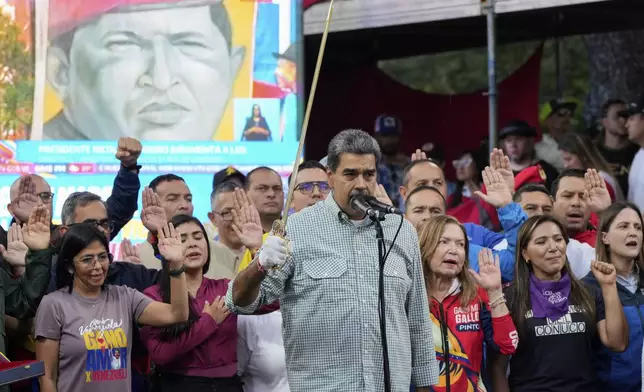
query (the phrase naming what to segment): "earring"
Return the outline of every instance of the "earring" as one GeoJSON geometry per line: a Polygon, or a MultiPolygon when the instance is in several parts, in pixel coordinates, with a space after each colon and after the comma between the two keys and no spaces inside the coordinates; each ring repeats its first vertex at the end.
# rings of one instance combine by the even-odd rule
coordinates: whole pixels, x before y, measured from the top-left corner
{"type": "Polygon", "coordinates": [[[530,264],[530,259],[525,258],[527,259],[525,259],[526,264],[530,264]]]}

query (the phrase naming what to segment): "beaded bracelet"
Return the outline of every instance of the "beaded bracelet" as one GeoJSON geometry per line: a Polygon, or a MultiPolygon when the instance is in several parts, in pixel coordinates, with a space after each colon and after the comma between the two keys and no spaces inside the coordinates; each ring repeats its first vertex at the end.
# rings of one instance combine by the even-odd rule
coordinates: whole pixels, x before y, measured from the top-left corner
{"type": "Polygon", "coordinates": [[[490,301],[489,304],[490,308],[494,308],[506,302],[505,296],[503,294],[497,298],[493,301],[490,301]]]}

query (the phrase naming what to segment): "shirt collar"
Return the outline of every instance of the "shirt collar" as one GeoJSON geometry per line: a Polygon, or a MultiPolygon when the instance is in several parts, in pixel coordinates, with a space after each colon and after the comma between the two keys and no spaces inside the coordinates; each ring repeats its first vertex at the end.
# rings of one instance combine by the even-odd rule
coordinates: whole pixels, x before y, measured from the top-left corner
{"type": "MultiPolygon", "coordinates": [[[[335,200],[333,191],[332,190],[326,198],[324,202],[331,215],[337,218],[341,223],[353,225],[350,218],[338,205],[335,200]]],[[[373,225],[373,222],[369,223],[373,225]]]]}

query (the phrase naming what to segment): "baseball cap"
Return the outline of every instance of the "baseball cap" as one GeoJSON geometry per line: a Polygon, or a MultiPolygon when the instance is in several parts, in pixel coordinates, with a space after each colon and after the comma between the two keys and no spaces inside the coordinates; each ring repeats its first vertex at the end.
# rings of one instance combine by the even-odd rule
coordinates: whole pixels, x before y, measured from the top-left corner
{"type": "Polygon", "coordinates": [[[225,169],[221,170],[214,175],[213,182],[213,189],[216,189],[219,185],[234,178],[239,178],[244,186],[247,180],[245,175],[233,167],[229,166],[225,169]]]}
{"type": "Polygon", "coordinates": [[[641,113],[644,114],[644,94],[641,94],[638,99],[628,104],[628,108],[617,113],[621,117],[629,117],[633,115],[641,113]]]}
{"type": "Polygon", "coordinates": [[[508,136],[514,135],[516,136],[533,137],[537,137],[538,134],[535,128],[531,126],[526,122],[522,120],[513,120],[509,122],[500,130],[498,135],[499,139],[503,139],[508,136]]]}
{"type": "Polygon", "coordinates": [[[375,133],[383,135],[388,134],[400,134],[402,130],[402,125],[400,120],[395,116],[386,114],[382,114],[376,118],[375,127],[375,133]]]}
{"type": "Polygon", "coordinates": [[[535,164],[537,165],[530,166],[520,171],[515,177],[515,190],[517,190],[524,185],[532,183],[535,184],[543,184],[547,181],[547,177],[543,169],[540,164],[535,164]]]}
{"type": "Polygon", "coordinates": [[[567,109],[573,113],[577,109],[578,105],[576,101],[572,98],[559,98],[551,100],[542,106],[539,117],[541,122],[542,122],[555,113],[561,109],[567,109]]]}

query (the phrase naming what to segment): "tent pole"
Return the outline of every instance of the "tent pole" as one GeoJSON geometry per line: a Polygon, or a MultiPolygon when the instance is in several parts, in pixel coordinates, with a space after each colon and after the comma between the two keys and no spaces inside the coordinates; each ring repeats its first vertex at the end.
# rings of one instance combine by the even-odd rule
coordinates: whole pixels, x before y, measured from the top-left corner
{"type": "Polygon", "coordinates": [[[486,11],[487,21],[487,38],[488,60],[488,81],[489,85],[488,89],[489,111],[489,148],[490,152],[497,147],[497,128],[498,124],[497,115],[498,95],[497,91],[496,62],[496,53],[495,4],[495,0],[488,0],[484,6],[484,11],[486,11]]]}
{"type": "Polygon", "coordinates": [[[561,44],[559,36],[557,36],[554,41],[555,59],[555,68],[556,86],[556,90],[557,98],[561,98],[563,93],[562,88],[563,86],[561,74],[561,67],[560,48],[561,44]]]}

